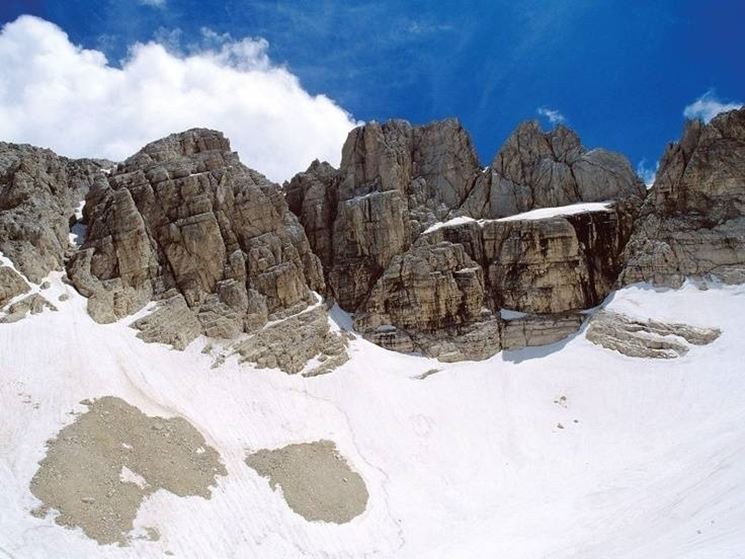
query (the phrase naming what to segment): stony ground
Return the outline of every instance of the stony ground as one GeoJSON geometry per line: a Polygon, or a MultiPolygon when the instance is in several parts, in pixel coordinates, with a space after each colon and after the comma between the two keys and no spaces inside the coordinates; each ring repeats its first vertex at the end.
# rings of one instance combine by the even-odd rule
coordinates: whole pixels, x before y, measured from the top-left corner
{"type": "Polygon", "coordinates": [[[272,489],[281,488],[283,497],[292,510],[307,520],[330,522],[340,524],[348,522],[365,511],[369,495],[367,488],[361,476],[351,468],[343,456],[338,453],[334,442],[326,440],[314,442],[288,445],[274,450],[262,449],[246,457],[246,463],[261,475],[268,478],[272,489]]]}
{"type": "Polygon", "coordinates": [[[210,488],[218,475],[227,475],[218,453],[207,445],[201,434],[183,418],[149,417],[119,398],[104,397],[88,403],[90,409],[61,431],[56,438],[48,442],[48,451],[31,482],[32,493],[44,503],[34,512],[43,517],[51,509],[59,513],[55,520],[59,525],[82,528],[87,536],[102,544],[126,543],[139,508],[144,498],[160,489],[165,489],[179,496],[195,495],[210,499],[210,488]]]}

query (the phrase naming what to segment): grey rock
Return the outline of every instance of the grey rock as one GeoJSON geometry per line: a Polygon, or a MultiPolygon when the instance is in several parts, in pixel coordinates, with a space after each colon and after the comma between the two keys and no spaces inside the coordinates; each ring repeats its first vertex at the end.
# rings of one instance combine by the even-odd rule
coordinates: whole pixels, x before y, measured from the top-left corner
{"type": "Polygon", "coordinates": [[[537,122],[532,121],[521,124],[508,139],[495,157],[490,167],[479,175],[462,208],[463,213],[478,218],[494,218],[510,216],[537,208],[562,206],[578,202],[591,202],[627,199],[642,200],[646,194],[644,186],[623,156],[601,149],[588,150],[582,146],[578,137],[573,131],[561,125],[549,132],[543,132],[537,122]]]}
{"type": "Polygon", "coordinates": [[[36,292],[14,303],[8,307],[6,316],[0,318],[0,323],[14,323],[26,317],[29,313],[33,315],[42,313],[45,309],[53,311],[59,310],[41,295],[36,292]]]}
{"type": "Polygon", "coordinates": [[[346,351],[347,339],[330,329],[327,312],[324,307],[318,306],[267,326],[246,340],[238,343],[233,350],[240,355],[242,361],[248,361],[261,368],[278,368],[290,374],[299,373],[304,369],[308,361],[315,357],[325,356],[322,363],[316,368],[306,372],[306,376],[314,376],[340,365],[349,358],[346,351]]]}
{"type": "Polygon", "coordinates": [[[93,184],[105,180],[100,162],[89,160],[73,160],[58,156],[49,150],[23,145],[0,142],[0,251],[13,262],[17,269],[34,283],[40,283],[49,272],[63,268],[65,255],[69,248],[69,226],[76,207],[93,184]]]}
{"type": "Polygon", "coordinates": [[[448,216],[449,212],[462,203],[479,168],[479,163],[469,136],[456,120],[451,119],[417,127],[396,119],[383,124],[371,123],[351,131],[343,148],[340,170],[336,171],[327,164],[316,163],[284,186],[289,206],[303,224],[312,246],[323,262],[330,292],[344,309],[353,311],[363,302],[376,280],[384,271],[393,257],[404,252],[419,233],[429,225],[448,216]]]}
{"type": "Polygon", "coordinates": [[[509,350],[555,343],[572,335],[580,329],[584,321],[584,315],[577,313],[566,313],[564,314],[538,315],[530,315],[523,317],[504,321],[502,328],[502,348],[509,350]]]}
{"type": "Polygon", "coordinates": [[[609,311],[602,311],[595,314],[590,321],[586,335],[587,339],[596,344],[632,357],[673,359],[686,354],[689,350],[689,345],[704,345],[712,343],[722,334],[718,328],[701,328],[679,323],[668,323],[650,319],[644,320],[609,311]]]}
{"type": "Polygon", "coordinates": [[[168,344],[179,350],[185,349],[202,331],[201,325],[195,313],[190,309],[182,295],[174,292],[169,298],[159,301],[156,309],[148,315],[135,321],[131,326],[139,330],[137,337],[149,343],[155,342],[168,344]]]}
{"type": "Polygon", "coordinates": [[[487,170],[482,170],[467,134],[456,121],[448,120],[417,128],[404,121],[368,124],[351,132],[344,147],[339,171],[317,161],[284,186],[289,207],[299,218],[324,265],[328,288],[343,309],[356,313],[355,326],[368,339],[386,348],[407,352],[417,351],[446,360],[485,358],[501,349],[500,319],[493,314],[501,308],[559,315],[511,327],[510,346],[542,340],[554,341],[578,329],[578,319],[563,314],[598,305],[611,289],[621,268],[621,255],[646,190],[624,157],[604,150],[586,150],[575,133],[562,126],[545,134],[536,123],[524,123],[512,134],[487,170]],[[612,210],[550,219],[501,222],[494,219],[542,207],[615,200],[612,210]],[[489,220],[484,223],[470,222],[425,233],[430,225],[458,216],[489,220]]]}
{"type": "Polygon", "coordinates": [[[156,342],[160,333],[180,347],[193,337],[197,323],[201,332],[216,337],[230,337],[262,327],[271,313],[315,301],[311,290],[324,291],[324,281],[320,262],[312,252],[303,228],[288,209],[279,187],[241,163],[222,133],[196,128],[153,142],[112,170],[107,182],[97,183],[87,196],[83,215],[88,227],[86,241],[66,266],[74,286],[89,299],[89,312],[97,321],[113,321],[134,312],[151,299],[168,298],[169,302],[151,319],[157,327],[147,329],[147,338],[156,342]],[[188,335],[182,336],[166,331],[161,322],[174,313],[188,318],[188,335]],[[172,291],[183,298],[173,299],[172,291]]]}
{"type": "Polygon", "coordinates": [[[608,210],[586,212],[537,220],[487,221],[483,226],[484,263],[487,277],[487,286],[496,307],[531,313],[558,313],[589,308],[598,305],[611,290],[623,264],[622,253],[630,232],[632,221],[619,207],[608,210]]]}
{"type": "Polygon", "coordinates": [[[625,252],[626,265],[618,281],[622,285],[642,281],[678,288],[687,277],[698,278],[712,276],[731,283],[742,283],[745,279],[745,108],[718,115],[707,125],[699,121],[688,121],[681,142],[669,145],[663,156],[654,186],[642,209],[625,252]]]}
{"type": "Polygon", "coordinates": [[[16,297],[29,291],[30,287],[18,273],[9,266],[0,266],[0,308],[4,307],[9,301],[16,297]]]}

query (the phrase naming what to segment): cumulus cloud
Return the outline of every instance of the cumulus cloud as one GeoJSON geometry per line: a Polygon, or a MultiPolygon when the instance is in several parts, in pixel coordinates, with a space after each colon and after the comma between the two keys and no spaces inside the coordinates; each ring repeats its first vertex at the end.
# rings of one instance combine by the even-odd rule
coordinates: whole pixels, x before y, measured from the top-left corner
{"type": "Polygon", "coordinates": [[[724,102],[718,98],[714,90],[709,90],[692,103],[685,107],[683,114],[688,119],[700,119],[707,123],[719,113],[737,109],[743,106],[743,102],[724,102]]]}
{"type": "Polygon", "coordinates": [[[648,165],[646,159],[642,159],[637,166],[636,173],[643,181],[647,187],[647,188],[651,188],[654,184],[659,167],[659,160],[653,167],[648,165]]]}
{"type": "Polygon", "coordinates": [[[566,122],[565,116],[558,110],[545,107],[539,107],[536,112],[541,116],[546,118],[553,125],[562,123],[566,122]]]}
{"type": "Polygon", "coordinates": [[[205,30],[202,46],[179,53],[156,42],[133,45],[121,67],[111,66],[102,52],[76,47],[58,26],[36,17],[23,16],[0,30],[0,140],[29,143],[46,147],[71,157],[100,157],[122,160],[153,139],[193,127],[207,127],[223,130],[244,163],[277,180],[286,179],[318,157],[337,165],[347,132],[357,124],[348,113],[324,95],[309,95],[290,71],[271,62],[264,39],[234,39],[205,30]]]}

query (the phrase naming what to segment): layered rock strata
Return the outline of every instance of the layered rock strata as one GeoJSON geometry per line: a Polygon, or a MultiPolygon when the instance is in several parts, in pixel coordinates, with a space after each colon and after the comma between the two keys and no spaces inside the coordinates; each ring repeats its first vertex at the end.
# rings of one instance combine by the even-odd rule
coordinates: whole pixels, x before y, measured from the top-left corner
{"type": "MultiPolygon", "coordinates": [[[[154,311],[132,323],[144,341],[168,343],[181,350],[199,335],[229,339],[258,332],[269,320],[279,320],[298,313],[318,300],[314,292],[324,292],[324,277],[320,261],[311,250],[305,231],[287,205],[279,186],[241,164],[226,138],[216,130],[194,129],[153,142],[122,163],[65,159],[50,151],[28,146],[0,143],[0,250],[30,282],[40,283],[51,270],[66,267],[67,280],[88,299],[88,314],[101,323],[116,321],[141,309],[152,300],[158,301],[154,311]]],[[[29,288],[23,278],[6,265],[0,268],[0,308],[29,288]]],[[[318,347],[307,344],[300,354],[325,357],[329,368],[342,358],[328,348],[334,343],[323,337],[315,337],[318,347]]],[[[17,303],[5,320],[41,310],[38,296],[17,303]]],[[[321,310],[328,329],[326,312],[321,310]]]]}
{"type": "Polygon", "coordinates": [[[680,286],[686,278],[712,276],[729,283],[745,283],[745,108],[718,115],[707,124],[697,121],[688,121],[681,141],[668,146],[663,156],[654,186],[643,207],[626,250],[626,264],[620,279],[621,284],[643,281],[675,287],[680,286]]]}
{"type": "Polygon", "coordinates": [[[417,128],[404,121],[391,121],[384,124],[373,123],[354,129],[343,146],[341,167],[338,171],[325,164],[314,162],[306,172],[297,176],[284,187],[290,207],[300,219],[315,251],[323,262],[330,291],[345,310],[354,310],[362,303],[393,257],[406,251],[419,233],[435,222],[445,219],[462,203],[479,168],[478,160],[468,135],[458,122],[452,119],[417,128]]]}
{"type": "Polygon", "coordinates": [[[589,324],[586,336],[589,341],[608,349],[614,350],[630,357],[671,359],[685,355],[689,350],[690,345],[706,345],[712,343],[721,335],[721,330],[714,328],[702,328],[679,323],[670,323],[649,319],[640,319],[609,311],[602,311],[595,314],[589,324]]]}

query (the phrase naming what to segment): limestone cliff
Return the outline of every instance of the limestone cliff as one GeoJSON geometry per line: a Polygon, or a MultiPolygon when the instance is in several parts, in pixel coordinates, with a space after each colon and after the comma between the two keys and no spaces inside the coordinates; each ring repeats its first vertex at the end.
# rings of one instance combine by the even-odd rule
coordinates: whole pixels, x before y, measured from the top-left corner
{"type": "MultiPolygon", "coordinates": [[[[329,292],[345,310],[356,313],[356,327],[379,344],[405,351],[419,350],[432,355],[480,359],[501,349],[498,312],[503,307],[535,314],[563,313],[595,306],[606,296],[620,271],[622,253],[636,213],[646,192],[624,157],[606,151],[585,149],[575,134],[563,126],[545,134],[534,122],[519,126],[486,170],[482,170],[467,133],[455,120],[446,120],[417,128],[403,121],[369,124],[353,130],[345,143],[339,171],[317,161],[284,186],[289,205],[304,226],[312,246],[324,264],[329,292]],[[544,207],[614,200],[609,207],[568,217],[501,221],[497,218],[544,207]],[[437,224],[460,216],[460,225],[443,227],[437,224]],[[464,335],[470,342],[461,344],[464,335]]],[[[543,332],[552,321],[540,320],[543,332]]]]}

